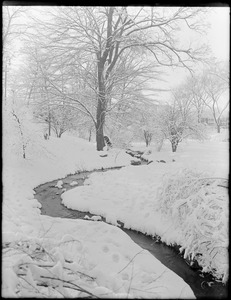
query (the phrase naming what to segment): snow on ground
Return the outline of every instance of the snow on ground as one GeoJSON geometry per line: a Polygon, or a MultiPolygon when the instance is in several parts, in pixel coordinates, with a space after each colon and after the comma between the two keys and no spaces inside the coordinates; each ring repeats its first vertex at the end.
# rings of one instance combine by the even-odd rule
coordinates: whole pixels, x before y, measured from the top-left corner
{"type": "Polygon", "coordinates": [[[60,189],[62,189],[63,181],[62,180],[58,180],[57,184],[54,186],[57,187],[60,189]]]}
{"type": "Polygon", "coordinates": [[[228,242],[228,194],[226,188],[217,188],[217,180],[206,189],[204,184],[194,191],[195,184],[189,180],[185,185],[188,174],[194,173],[193,180],[203,178],[228,178],[228,143],[213,139],[202,142],[192,140],[181,144],[177,152],[173,154],[166,149],[162,152],[154,152],[147,156],[153,163],[141,166],[128,166],[120,170],[103,173],[94,173],[85,181],[85,185],[68,191],[61,195],[63,204],[69,208],[85,211],[105,217],[107,222],[119,226],[118,220],[124,223],[124,227],[134,229],[150,235],[159,235],[163,241],[169,244],[178,244],[192,256],[198,255],[197,259],[201,264],[205,271],[210,271],[219,278],[223,278],[223,282],[227,280],[228,264],[227,250],[228,242]],[[183,196],[179,194],[174,195],[170,193],[169,198],[175,206],[181,209],[179,203],[184,204],[187,197],[187,205],[184,220],[176,223],[176,213],[172,213],[170,209],[163,211],[161,207],[167,196],[166,191],[162,199],[158,192],[171,188],[183,192],[188,189],[188,194],[183,196]],[[201,243],[208,243],[208,247],[197,247],[201,243]],[[194,228],[202,226],[204,231],[198,229],[198,233],[194,228]],[[173,180],[172,188],[167,182],[173,180]],[[157,163],[161,159],[167,163],[157,163]],[[190,253],[189,248],[195,246],[190,253]],[[178,178],[182,178],[180,185],[178,178]],[[188,229],[184,231],[186,224],[188,229]]]}
{"type": "Polygon", "coordinates": [[[229,171],[229,154],[228,131],[224,131],[219,134],[215,133],[211,134],[211,139],[203,141],[191,140],[189,139],[180,143],[178,147],[177,152],[174,153],[170,151],[170,142],[165,142],[160,152],[153,150],[153,147],[146,148],[143,143],[143,145],[136,142],[132,148],[134,150],[142,150],[148,153],[151,149],[151,154],[144,154],[143,157],[149,161],[157,162],[156,161],[164,160],[168,163],[174,160],[179,167],[186,168],[192,168],[203,171],[205,170],[211,175],[220,177],[225,176],[226,178],[229,171]]]}
{"type": "Polygon", "coordinates": [[[90,217],[87,215],[85,215],[84,219],[95,221],[101,221],[102,219],[102,217],[100,216],[94,216],[90,217]]]}
{"type": "Polygon", "coordinates": [[[40,215],[40,205],[35,198],[33,188],[48,181],[62,178],[69,174],[79,171],[123,165],[129,165],[132,158],[123,151],[118,149],[110,150],[107,157],[101,157],[93,145],[80,139],[65,136],[60,139],[40,140],[42,152],[28,152],[28,159],[24,160],[12,152],[10,148],[3,148],[3,211],[2,234],[3,240],[2,275],[2,297],[79,297],[93,294],[102,298],[116,297],[175,298],[194,298],[194,294],[188,285],[178,276],[163,265],[148,252],[137,245],[122,231],[117,227],[100,222],[90,222],[86,220],[78,220],[55,218],[40,215]]]}
{"type": "Polygon", "coordinates": [[[72,181],[70,184],[70,186],[73,186],[78,185],[78,182],[76,181],[72,181]]]}

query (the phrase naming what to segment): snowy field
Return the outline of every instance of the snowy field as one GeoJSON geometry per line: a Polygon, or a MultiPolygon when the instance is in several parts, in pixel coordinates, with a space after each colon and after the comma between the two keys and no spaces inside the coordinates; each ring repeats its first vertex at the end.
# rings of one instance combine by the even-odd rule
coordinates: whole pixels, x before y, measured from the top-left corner
{"type": "MultiPolygon", "coordinates": [[[[99,222],[54,218],[40,215],[40,205],[34,197],[33,188],[45,182],[64,177],[75,172],[115,166],[126,166],[125,168],[91,175],[84,187],[76,187],[62,195],[64,205],[105,217],[110,224],[117,225],[118,220],[124,222],[125,227],[136,229],[144,233],[160,235],[162,240],[169,244],[177,243],[186,250],[190,243],[184,240],[186,234],[191,233],[190,228],[186,233],[179,228],[185,221],[180,215],[179,222],[174,222],[174,213],[165,209],[161,200],[172,186],[169,182],[173,175],[178,182],[186,183],[182,178],[190,179],[209,177],[228,178],[228,142],[216,135],[204,142],[188,141],[179,146],[179,151],[173,156],[167,144],[160,153],[153,152],[146,157],[154,162],[143,166],[130,166],[131,157],[122,150],[114,148],[108,152],[108,157],[100,157],[100,153],[95,150],[95,145],[80,139],[65,135],[60,139],[40,140],[40,153],[31,150],[26,160],[21,159],[7,147],[4,147],[3,160],[3,270],[2,295],[6,297],[75,297],[94,295],[99,297],[132,298],[136,297],[163,298],[193,298],[194,294],[188,285],[178,276],[163,265],[148,252],[137,245],[122,231],[115,226],[99,222]],[[167,163],[156,163],[160,159],[164,159],[167,163]],[[190,168],[194,173],[187,173],[190,168]]],[[[219,237],[220,245],[211,244],[224,250],[228,243],[228,198],[227,189],[219,187],[219,202],[214,195],[218,195],[218,187],[211,181],[209,189],[200,195],[208,205],[212,202],[215,208],[207,218],[211,223],[216,219],[218,223],[211,237],[211,229],[208,242],[212,243],[219,237]]],[[[228,264],[226,252],[215,256],[213,265],[205,248],[200,263],[208,263],[208,269],[217,267],[216,274],[225,280],[228,264]]],[[[194,206],[199,209],[204,203],[189,197],[188,203],[195,202],[194,206]]],[[[198,195],[198,190],[192,195],[198,195]]]]}
{"type": "Polygon", "coordinates": [[[196,258],[205,271],[210,272],[225,281],[227,277],[228,267],[227,249],[228,245],[228,189],[218,185],[227,184],[222,178],[228,178],[228,151],[227,142],[210,141],[201,143],[191,141],[181,147],[174,155],[167,152],[150,154],[145,156],[154,162],[150,164],[138,167],[134,166],[129,166],[119,170],[92,174],[89,179],[85,181],[85,185],[68,191],[62,194],[63,204],[69,208],[85,211],[105,217],[107,222],[118,226],[117,220],[124,222],[124,226],[150,235],[159,235],[163,241],[169,244],[176,244],[181,245],[185,258],[196,258]],[[158,163],[162,159],[167,163],[158,163]]]}

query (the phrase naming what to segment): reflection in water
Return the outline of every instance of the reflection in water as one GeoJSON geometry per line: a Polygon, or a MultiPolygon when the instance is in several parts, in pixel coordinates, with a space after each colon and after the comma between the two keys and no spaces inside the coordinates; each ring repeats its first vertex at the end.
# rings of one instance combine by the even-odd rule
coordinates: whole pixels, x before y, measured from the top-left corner
{"type": "MultiPolygon", "coordinates": [[[[196,271],[191,268],[181,256],[177,250],[164,244],[153,238],[136,231],[124,228],[121,229],[130,236],[132,240],[155,256],[159,260],[167,267],[173,271],[182,278],[185,282],[189,284],[194,293],[197,298],[228,298],[227,288],[228,284],[225,287],[222,283],[214,281],[213,277],[208,274],[203,274],[198,270],[196,271]]],[[[41,212],[44,215],[48,215],[52,217],[57,217],[77,219],[83,219],[86,214],[91,217],[92,214],[69,209],[64,206],[61,202],[62,189],[55,187],[57,180],[41,185],[35,189],[36,194],[35,197],[42,205],[41,212]]],[[[83,185],[84,181],[92,172],[84,172],[80,174],[70,175],[63,179],[63,188],[69,189],[77,187],[70,186],[70,183],[74,180],[78,182],[78,186],[83,185]]],[[[94,172],[102,172],[107,170],[102,170],[94,172]]],[[[102,221],[106,221],[103,217],[102,221]]]]}

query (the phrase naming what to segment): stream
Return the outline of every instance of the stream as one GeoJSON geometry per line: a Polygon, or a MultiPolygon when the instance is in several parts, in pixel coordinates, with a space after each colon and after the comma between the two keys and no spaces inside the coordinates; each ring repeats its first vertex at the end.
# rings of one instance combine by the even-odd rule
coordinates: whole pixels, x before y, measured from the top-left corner
{"type": "MultiPolygon", "coordinates": [[[[123,228],[123,223],[118,221],[123,231],[130,236],[130,238],[142,248],[147,250],[165,265],[183,279],[191,288],[197,298],[213,298],[220,299],[228,297],[228,284],[224,286],[221,282],[217,282],[210,274],[201,273],[200,268],[193,268],[188,265],[181,255],[176,247],[167,246],[166,244],[159,241],[158,239],[130,229],[123,228]]],[[[35,197],[41,204],[41,214],[53,217],[57,217],[77,219],[83,219],[87,215],[90,217],[94,216],[88,212],[83,212],[66,208],[61,202],[61,194],[63,193],[62,189],[55,187],[58,180],[59,179],[43,184],[35,188],[35,197]]],[[[83,172],[72,175],[68,175],[67,177],[61,179],[63,182],[62,188],[68,190],[83,185],[86,178],[94,172],[104,172],[109,169],[103,169],[89,172],[83,172]],[[69,184],[73,181],[77,181],[79,185],[72,186],[69,184]]],[[[104,217],[101,221],[105,222],[104,217]]],[[[119,167],[112,169],[118,169],[119,167]]]]}

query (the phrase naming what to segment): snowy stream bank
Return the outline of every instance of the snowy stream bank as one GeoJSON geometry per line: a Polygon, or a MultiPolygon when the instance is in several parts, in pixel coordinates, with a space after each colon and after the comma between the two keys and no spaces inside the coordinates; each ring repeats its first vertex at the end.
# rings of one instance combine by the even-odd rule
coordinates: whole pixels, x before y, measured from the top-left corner
{"type": "MultiPolygon", "coordinates": [[[[160,242],[156,239],[133,230],[123,228],[123,223],[119,221],[122,230],[136,243],[142,248],[147,250],[159,260],[159,261],[178,275],[190,286],[197,298],[208,297],[222,298],[227,296],[227,288],[223,284],[216,281],[214,279],[210,274],[202,274],[199,269],[192,269],[182,257],[177,249],[160,242]]],[[[90,174],[97,172],[103,172],[108,170],[98,170],[100,171],[88,172],[84,172],[68,176],[60,180],[58,185],[56,180],[43,184],[34,189],[36,193],[35,197],[41,204],[41,214],[56,217],[76,219],[88,219],[91,221],[105,221],[105,218],[98,216],[94,216],[88,212],[83,212],[75,210],[69,209],[61,203],[61,194],[64,192],[77,186],[82,186],[90,174]]]]}

